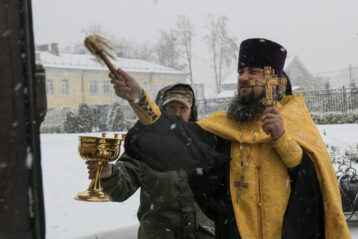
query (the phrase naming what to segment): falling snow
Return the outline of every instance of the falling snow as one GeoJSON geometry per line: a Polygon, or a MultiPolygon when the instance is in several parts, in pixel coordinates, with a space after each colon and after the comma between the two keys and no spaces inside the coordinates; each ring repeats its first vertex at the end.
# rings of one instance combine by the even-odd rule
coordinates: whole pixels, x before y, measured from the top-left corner
{"type": "Polygon", "coordinates": [[[7,164],[5,163],[0,163],[0,169],[6,168],[7,166],[7,164]]]}
{"type": "Polygon", "coordinates": [[[19,83],[15,86],[14,91],[16,92],[20,90],[22,86],[22,83],[19,83]]]}
{"type": "Polygon", "coordinates": [[[25,163],[26,168],[31,169],[32,167],[33,160],[33,156],[31,151],[29,147],[27,149],[27,155],[25,163]]]}
{"type": "MultiPolygon", "coordinates": [[[[46,225],[47,237],[53,239],[69,239],[82,238],[90,239],[95,238],[94,235],[107,235],[99,238],[116,238],[120,235],[132,235],[132,237],[128,236],[128,238],[136,238],[139,223],[136,215],[139,204],[139,190],[134,195],[124,202],[120,203],[90,203],[77,201],[73,199],[76,194],[85,190],[89,183],[86,167],[83,160],[78,156],[77,147],[79,134],[42,134],[41,139],[42,161],[43,169],[46,217],[46,225]]],[[[358,124],[352,125],[323,125],[318,127],[321,133],[324,142],[330,146],[334,146],[341,150],[335,153],[341,157],[345,157],[345,150],[351,148],[356,148],[358,144],[358,124]],[[324,130],[326,135],[322,134],[324,130]]],[[[353,236],[355,234],[358,239],[358,230],[354,232],[354,228],[350,228],[353,236]]],[[[197,173],[202,173],[203,168],[196,168],[197,173]]],[[[0,170],[8,165],[0,164],[0,170]]],[[[336,164],[332,165],[337,168],[336,164]]],[[[289,180],[285,183],[289,184],[289,180]]]]}
{"type": "Polygon", "coordinates": [[[4,38],[10,35],[11,31],[9,30],[7,30],[2,33],[2,37],[4,37],[4,38]]]}
{"type": "Polygon", "coordinates": [[[203,175],[203,168],[199,167],[196,168],[196,173],[199,175],[203,175]]]}

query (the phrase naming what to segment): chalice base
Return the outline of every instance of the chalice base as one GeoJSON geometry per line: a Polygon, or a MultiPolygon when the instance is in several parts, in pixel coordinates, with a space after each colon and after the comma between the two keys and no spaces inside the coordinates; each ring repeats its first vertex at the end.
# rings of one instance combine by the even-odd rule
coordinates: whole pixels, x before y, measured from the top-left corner
{"type": "Polygon", "coordinates": [[[91,191],[87,190],[87,191],[82,192],[78,194],[77,195],[74,199],[76,200],[94,202],[107,202],[112,200],[110,196],[102,192],[96,191],[91,191]]]}

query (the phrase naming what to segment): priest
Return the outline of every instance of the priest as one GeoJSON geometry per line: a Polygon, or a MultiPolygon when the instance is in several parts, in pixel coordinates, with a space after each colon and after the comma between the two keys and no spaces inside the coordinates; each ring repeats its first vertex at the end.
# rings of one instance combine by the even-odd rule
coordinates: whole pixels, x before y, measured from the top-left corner
{"type": "Polygon", "coordinates": [[[343,213],[336,177],[323,141],[306,107],[301,95],[283,96],[280,85],[252,86],[251,82],[257,82],[262,80],[266,67],[272,67],[277,77],[281,77],[287,53],[286,49],[279,44],[270,40],[254,38],[243,41],[240,46],[238,65],[238,93],[231,103],[227,112],[219,111],[196,123],[186,123],[178,118],[170,116],[160,111],[135,79],[120,69],[121,79],[116,79],[110,74],[117,95],[128,100],[140,120],[128,133],[125,144],[126,152],[143,161],[156,170],[161,171],[184,169],[188,175],[189,183],[200,207],[215,223],[217,238],[351,238],[343,213]],[[266,93],[268,89],[273,92],[274,100],[267,104],[266,93]]]}

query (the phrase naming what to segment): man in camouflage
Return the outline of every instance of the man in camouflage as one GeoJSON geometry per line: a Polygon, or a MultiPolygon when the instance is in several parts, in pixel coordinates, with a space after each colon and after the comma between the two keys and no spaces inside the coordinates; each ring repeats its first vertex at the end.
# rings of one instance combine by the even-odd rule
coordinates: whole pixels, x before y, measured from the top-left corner
{"type": "MultiPolygon", "coordinates": [[[[188,184],[186,174],[183,170],[164,172],[158,172],[153,170],[144,163],[134,159],[125,153],[123,153],[119,160],[114,164],[106,164],[103,169],[101,174],[103,190],[111,196],[113,201],[122,202],[132,196],[139,187],[141,188],[140,195],[140,204],[137,216],[140,223],[138,234],[138,238],[142,239],[146,238],[151,239],[167,239],[214,238],[214,223],[209,219],[205,215],[199,208],[195,201],[194,197],[188,184]]],[[[197,121],[197,110],[194,93],[190,85],[184,84],[176,84],[159,90],[156,100],[157,105],[164,111],[171,115],[182,117],[184,121],[189,121],[193,122],[197,121]]],[[[89,178],[94,178],[96,170],[96,165],[88,161],[89,178]]]]}

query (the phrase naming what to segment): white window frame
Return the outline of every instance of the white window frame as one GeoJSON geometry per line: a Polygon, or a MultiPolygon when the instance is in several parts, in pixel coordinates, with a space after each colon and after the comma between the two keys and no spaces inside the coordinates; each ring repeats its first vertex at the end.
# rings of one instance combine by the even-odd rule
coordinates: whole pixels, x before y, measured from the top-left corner
{"type": "Polygon", "coordinates": [[[90,80],[89,84],[90,86],[89,91],[91,95],[97,95],[99,91],[98,87],[99,88],[98,80],[90,80]]]}
{"type": "Polygon", "coordinates": [[[103,94],[105,95],[109,95],[110,93],[110,81],[108,80],[104,80],[103,83],[103,94]]]}
{"type": "Polygon", "coordinates": [[[70,80],[68,79],[62,79],[61,82],[61,95],[64,96],[69,96],[71,94],[70,91],[71,87],[70,86],[70,80]]]}
{"type": "Polygon", "coordinates": [[[55,84],[55,80],[53,79],[46,79],[46,94],[49,96],[54,96],[55,94],[55,88],[56,90],[55,84]]]}

